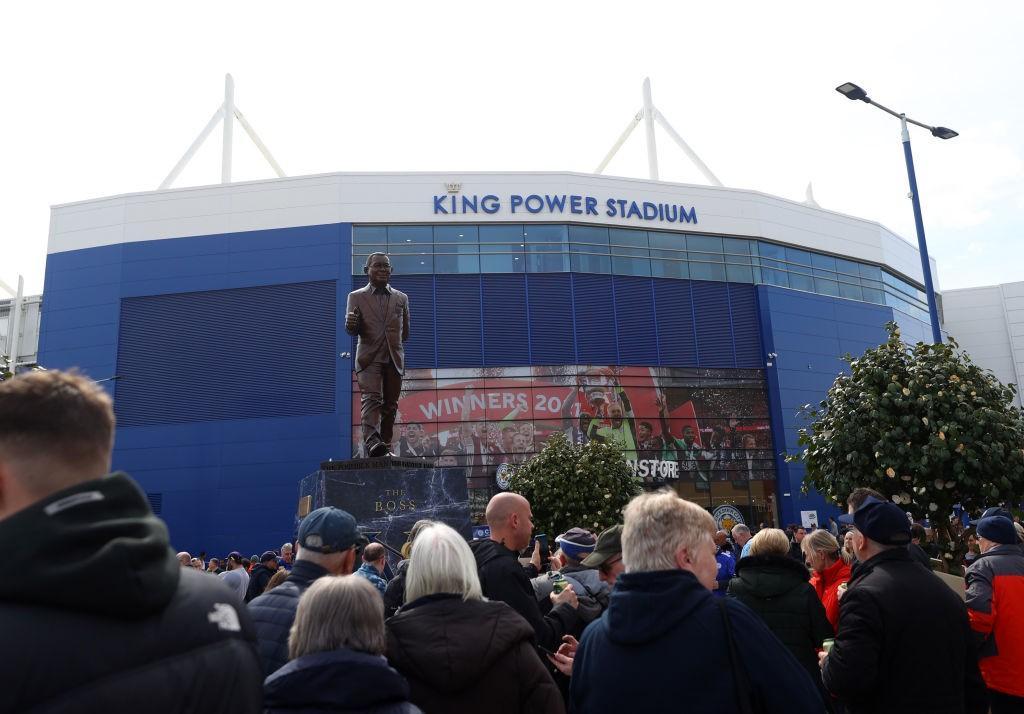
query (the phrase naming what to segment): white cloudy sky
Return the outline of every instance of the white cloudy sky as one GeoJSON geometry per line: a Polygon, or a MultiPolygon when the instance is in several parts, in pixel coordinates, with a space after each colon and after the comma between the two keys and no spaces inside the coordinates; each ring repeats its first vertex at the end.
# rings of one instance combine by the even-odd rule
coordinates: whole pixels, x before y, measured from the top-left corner
{"type": "MultiPolygon", "coordinates": [[[[534,2],[354,3],[179,2],[118,4],[94,2],[9,3],[0,26],[1,279],[12,285],[22,273],[29,293],[42,292],[50,204],[156,188],[220,102],[225,71],[236,77],[236,101],[289,175],[350,170],[592,170],[640,105],[641,81],[650,75],[656,105],[726,184],[802,200],[809,180],[821,206],[878,221],[906,237],[914,236],[897,121],[862,103],[849,102],[832,89],[850,80],[868,89],[874,98],[925,122],[956,128],[962,136],[946,143],[915,130],[914,149],[930,246],[944,289],[1024,279],[1024,111],[1020,75],[1024,62],[1024,4],[1007,2],[803,3],[534,2]]],[[[219,136],[215,134],[175,185],[198,185],[219,181],[219,136]]],[[[662,179],[695,184],[704,180],[660,132],[662,179]]],[[[647,176],[642,132],[637,131],[606,173],[647,176]]],[[[236,180],[272,176],[245,137],[236,132],[236,180]]]]}

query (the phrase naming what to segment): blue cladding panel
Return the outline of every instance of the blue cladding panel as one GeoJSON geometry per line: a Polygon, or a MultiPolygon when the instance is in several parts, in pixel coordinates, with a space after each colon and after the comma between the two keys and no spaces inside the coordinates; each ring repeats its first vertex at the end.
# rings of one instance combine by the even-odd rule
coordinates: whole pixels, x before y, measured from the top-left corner
{"type": "Polygon", "coordinates": [[[577,348],[578,358],[582,364],[618,364],[616,325],[613,296],[612,276],[581,274],[572,274],[573,286],[577,348]]]}
{"type": "Polygon", "coordinates": [[[800,510],[817,510],[820,523],[840,510],[814,491],[803,497],[800,492],[805,471],[802,464],[786,464],[780,454],[799,452],[797,431],[805,424],[797,414],[801,405],[821,401],[845,365],[839,358],[846,350],[856,355],[885,341],[884,323],[891,319],[892,312],[889,308],[761,285],[757,289],[765,351],[779,354],[772,367],[766,371],[772,415],[773,439],[777,453],[776,463],[781,519],[783,523],[800,522],[800,510]]]}
{"type": "Polygon", "coordinates": [[[729,301],[728,284],[715,282],[694,281],[692,285],[693,307],[696,320],[699,366],[704,367],[735,367],[735,357],[733,349],[731,319],[729,301]]]}
{"type": "MultiPolygon", "coordinates": [[[[407,368],[436,368],[435,337],[434,287],[432,275],[402,276],[400,281],[396,281],[395,286],[407,294],[410,302],[410,338],[405,344],[405,360],[407,368]]],[[[364,286],[366,282],[363,276],[354,279],[354,289],[364,286]]]]}
{"type": "Polygon", "coordinates": [[[317,282],[124,299],[122,306],[118,353],[117,417],[120,426],[323,413],[335,410],[335,281],[317,282]],[[290,368],[281,370],[282,345],[290,368]]]}
{"type": "Polygon", "coordinates": [[[532,274],[527,276],[530,311],[529,318],[531,357],[531,364],[544,365],[564,365],[577,363],[574,339],[571,278],[570,274],[532,274]]]}
{"type": "Polygon", "coordinates": [[[479,367],[483,360],[482,348],[480,274],[448,275],[435,277],[437,348],[438,367],[479,367]]]}
{"type": "Polygon", "coordinates": [[[756,298],[756,292],[753,285],[729,284],[729,298],[731,306],[736,364],[737,368],[764,368],[764,363],[756,298]]]}
{"type": "Polygon", "coordinates": [[[697,346],[694,327],[693,310],[691,299],[690,282],[681,280],[654,279],[655,306],[661,366],[688,367],[697,366],[697,346]]]}
{"type": "Polygon", "coordinates": [[[659,365],[657,338],[654,317],[654,296],[650,279],[638,277],[614,276],[614,287],[616,313],[618,324],[618,349],[620,363],[627,365],[659,365]]]}
{"type": "Polygon", "coordinates": [[[525,275],[483,274],[482,278],[482,302],[484,330],[484,366],[512,366],[529,364],[530,360],[527,300],[525,275]]]}

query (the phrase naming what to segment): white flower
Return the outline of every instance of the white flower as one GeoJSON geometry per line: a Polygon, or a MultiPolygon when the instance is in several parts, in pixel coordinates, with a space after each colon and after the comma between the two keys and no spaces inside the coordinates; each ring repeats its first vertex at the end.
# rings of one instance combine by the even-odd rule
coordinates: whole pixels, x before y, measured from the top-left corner
{"type": "Polygon", "coordinates": [[[946,481],[945,484],[946,489],[952,489],[956,485],[954,481],[946,481]]]}
{"type": "Polygon", "coordinates": [[[929,504],[929,510],[933,512],[937,511],[938,510],[938,506],[936,503],[932,502],[930,503],[929,504]]]}
{"type": "Polygon", "coordinates": [[[930,423],[929,422],[927,417],[922,417],[922,421],[925,426],[926,426],[930,423]]]}
{"type": "Polygon", "coordinates": [[[934,485],[937,490],[942,490],[944,485],[944,483],[942,479],[941,478],[934,481],[934,485]]]}

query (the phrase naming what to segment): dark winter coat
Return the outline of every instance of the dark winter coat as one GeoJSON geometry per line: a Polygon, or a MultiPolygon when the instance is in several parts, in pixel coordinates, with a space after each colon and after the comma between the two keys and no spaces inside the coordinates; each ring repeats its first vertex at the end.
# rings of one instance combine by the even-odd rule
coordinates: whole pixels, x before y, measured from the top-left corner
{"type": "Polygon", "coordinates": [[[855,566],[846,591],[841,600],[836,641],[821,672],[826,689],[845,703],[849,714],[905,714],[912,711],[933,714],[981,714],[987,711],[984,686],[980,675],[964,602],[934,574],[912,560],[906,548],[893,548],[855,566]]]}
{"type": "Polygon", "coordinates": [[[760,616],[768,627],[804,667],[813,679],[820,679],[817,650],[821,648],[823,639],[834,637],[833,630],[827,619],[824,608],[815,591],[808,582],[808,571],[804,565],[797,563],[787,556],[762,555],[745,557],[737,565],[737,576],[729,583],[728,594],[737,599],[760,616]]]}
{"type": "Polygon", "coordinates": [[[283,583],[253,600],[248,606],[249,613],[252,618],[258,638],[258,650],[265,677],[271,674],[288,662],[288,640],[290,629],[294,621],[299,599],[312,582],[321,577],[329,575],[328,571],[319,565],[307,560],[299,559],[294,564],[290,575],[283,583]]]}
{"type": "Polygon", "coordinates": [[[689,571],[675,570],[620,574],[612,593],[608,610],[585,630],[576,654],[570,688],[570,710],[582,714],[620,714],[624,712],[677,712],[711,713],[737,711],[737,678],[732,666],[721,607],[727,608],[734,641],[754,698],[763,705],[763,711],[791,714],[821,714],[824,708],[819,692],[805,670],[753,612],[733,598],[716,598],[689,571]]]}
{"type": "Polygon", "coordinates": [[[262,563],[258,563],[251,571],[249,584],[245,598],[245,602],[248,603],[263,594],[275,571],[270,569],[262,563]]]}
{"type": "Polygon", "coordinates": [[[79,714],[118,712],[191,712],[244,713],[260,711],[262,681],[251,622],[234,595],[219,579],[180,565],[169,545],[166,526],[152,514],[142,490],[125,474],[116,474],[69,488],[0,521],[0,543],[5,545],[5,564],[10,570],[0,583],[0,712],[72,712],[79,714]]]}
{"type": "Polygon", "coordinates": [[[385,617],[392,617],[404,603],[405,587],[405,581],[410,561],[409,559],[403,559],[397,564],[395,574],[387,583],[384,595],[385,617]]]}
{"type": "Polygon", "coordinates": [[[530,624],[535,633],[537,644],[551,651],[557,650],[565,634],[578,635],[583,627],[576,609],[567,604],[559,604],[542,617],[530,578],[538,575],[533,567],[525,568],[518,562],[517,554],[498,542],[487,539],[471,541],[470,545],[476,560],[481,585],[484,596],[491,600],[501,601],[507,604],[530,624]]]}
{"type": "Polygon", "coordinates": [[[391,664],[407,678],[411,689],[411,700],[429,714],[521,714],[559,714],[565,711],[562,698],[533,645],[533,630],[526,621],[504,603],[478,600],[463,601],[458,595],[435,595],[421,598],[407,605],[386,623],[388,634],[387,656],[391,664]]]}
{"type": "Polygon", "coordinates": [[[362,714],[422,714],[420,709],[409,702],[409,688],[403,677],[388,665],[383,657],[345,649],[311,654],[293,660],[267,678],[264,685],[264,702],[266,714],[337,712],[346,712],[362,714]]]}

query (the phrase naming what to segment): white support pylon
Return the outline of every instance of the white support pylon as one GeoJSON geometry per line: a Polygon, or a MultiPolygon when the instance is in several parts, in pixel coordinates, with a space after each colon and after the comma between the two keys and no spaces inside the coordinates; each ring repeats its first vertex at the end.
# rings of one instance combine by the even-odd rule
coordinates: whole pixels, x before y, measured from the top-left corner
{"type": "Polygon", "coordinates": [[[284,178],[286,175],[234,102],[234,83],[231,74],[225,74],[225,95],[223,104],[216,110],[210,120],[157,189],[162,190],[169,188],[215,128],[218,122],[223,120],[221,183],[231,183],[233,148],[233,123],[236,118],[244,130],[249,136],[278,177],[284,178]]]}
{"type": "Polygon", "coordinates": [[[653,104],[650,82],[649,78],[645,78],[643,85],[643,105],[595,170],[594,174],[601,174],[641,120],[645,122],[649,176],[653,180],[659,180],[656,142],[653,123],[659,123],[663,128],[712,185],[719,186],[724,185],[717,177],[675,130],[664,116],[653,104]]]}

